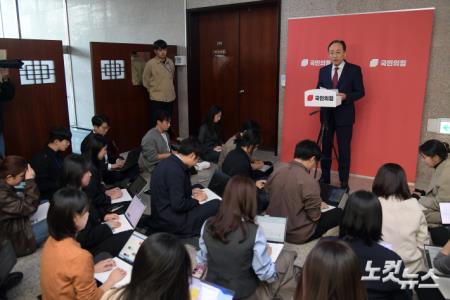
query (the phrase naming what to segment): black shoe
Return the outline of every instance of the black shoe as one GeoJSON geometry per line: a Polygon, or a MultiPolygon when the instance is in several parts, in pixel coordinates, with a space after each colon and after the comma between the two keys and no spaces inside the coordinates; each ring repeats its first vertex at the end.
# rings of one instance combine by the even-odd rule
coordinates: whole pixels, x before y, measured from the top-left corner
{"type": "Polygon", "coordinates": [[[23,277],[23,273],[19,272],[13,272],[9,274],[8,274],[1,287],[1,289],[5,291],[9,290],[14,287],[20,283],[23,277]]]}

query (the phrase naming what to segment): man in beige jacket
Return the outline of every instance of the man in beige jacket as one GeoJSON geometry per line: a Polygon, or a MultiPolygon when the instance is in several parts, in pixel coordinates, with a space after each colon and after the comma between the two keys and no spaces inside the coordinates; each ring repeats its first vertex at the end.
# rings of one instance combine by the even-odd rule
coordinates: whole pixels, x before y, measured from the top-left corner
{"type": "Polygon", "coordinates": [[[159,110],[164,110],[168,112],[171,117],[172,115],[173,103],[176,97],[173,79],[174,79],[175,67],[173,61],[167,57],[167,43],[163,40],[158,40],[153,43],[154,52],[156,56],[151,59],[146,63],[142,77],[143,83],[149,94],[150,101],[151,125],[153,128],[156,124],[156,112],[159,110]]]}

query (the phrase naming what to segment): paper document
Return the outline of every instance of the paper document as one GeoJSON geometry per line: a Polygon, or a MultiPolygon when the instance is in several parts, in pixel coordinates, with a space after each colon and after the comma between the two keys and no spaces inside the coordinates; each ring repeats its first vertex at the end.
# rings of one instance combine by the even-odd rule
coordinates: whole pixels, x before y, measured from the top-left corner
{"type": "Polygon", "coordinates": [[[121,226],[117,228],[113,229],[113,233],[115,234],[126,231],[130,230],[134,230],[134,229],[130,224],[126,218],[125,215],[121,214],[120,216],[119,214],[119,221],[121,224],[121,226]]]}
{"type": "MultiPolygon", "coordinates": [[[[120,281],[115,284],[114,287],[117,288],[121,287],[129,283],[131,279],[132,266],[131,265],[116,257],[112,258],[116,263],[116,267],[118,267],[126,271],[126,276],[120,281]]],[[[109,271],[100,273],[95,273],[94,275],[95,279],[96,279],[102,283],[104,283],[108,278],[111,273],[114,269],[109,271]]]]}
{"type": "Polygon", "coordinates": [[[264,164],[259,170],[262,172],[265,172],[271,168],[272,166],[264,164]]]}
{"type": "Polygon", "coordinates": [[[132,198],[127,189],[121,189],[122,195],[122,197],[112,200],[111,201],[112,205],[113,204],[124,202],[127,202],[132,200],[132,198]]]}
{"type": "Polygon", "coordinates": [[[49,202],[45,202],[45,203],[40,204],[36,212],[30,218],[31,225],[32,224],[34,224],[44,220],[47,218],[47,215],[49,207],[49,202]]]}
{"type": "Polygon", "coordinates": [[[268,243],[269,246],[270,244],[271,250],[271,258],[274,263],[275,263],[282,250],[284,246],[284,244],[278,243],[268,243]]]}
{"type": "Polygon", "coordinates": [[[442,222],[442,224],[450,224],[450,203],[446,202],[447,203],[439,203],[441,216],[442,222]]]}
{"type": "Polygon", "coordinates": [[[328,208],[322,209],[321,210],[322,213],[329,211],[336,208],[335,206],[329,205],[328,204],[328,208]]]}
{"type": "Polygon", "coordinates": [[[200,202],[201,205],[206,203],[210,201],[215,199],[222,200],[222,198],[216,194],[211,190],[207,188],[203,188],[205,189],[202,189],[205,193],[207,197],[206,201],[200,202]]]}

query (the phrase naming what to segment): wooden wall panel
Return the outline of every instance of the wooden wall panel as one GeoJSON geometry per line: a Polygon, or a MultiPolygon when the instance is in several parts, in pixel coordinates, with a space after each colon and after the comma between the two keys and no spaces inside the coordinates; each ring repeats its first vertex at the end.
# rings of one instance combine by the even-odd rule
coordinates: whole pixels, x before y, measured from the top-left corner
{"type": "Polygon", "coordinates": [[[0,39],[0,49],[7,49],[7,59],[38,60],[53,60],[55,68],[56,82],[48,84],[20,85],[19,69],[10,69],[9,74],[11,82],[15,85],[16,91],[15,97],[12,101],[2,104],[3,115],[4,119],[4,133],[7,155],[20,155],[29,159],[45,145],[47,141],[49,132],[52,127],[64,127],[69,128],[69,123],[66,88],[62,44],[61,41],[17,39],[0,39]]]}
{"type": "MultiPolygon", "coordinates": [[[[147,90],[142,86],[135,86],[132,84],[131,63],[131,56],[133,52],[149,52],[153,58],[154,54],[152,45],[144,44],[109,43],[91,42],[91,63],[93,83],[95,114],[103,113],[107,115],[110,119],[112,129],[108,134],[110,139],[115,142],[120,151],[125,151],[139,146],[142,138],[146,132],[150,129],[150,106],[147,90]],[[113,80],[102,80],[100,60],[125,60],[125,79],[113,80]]],[[[172,138],[178,136],[178,101],[175,101],[173,109],[172,124],[172,138]]],[[[176,46],[172,45],[168,47],[168,52],[167,56],[173,60],[177,50],[176,46]]],[[[175,77],[175,91],[176,89],[176,79],[175,77]]]]}

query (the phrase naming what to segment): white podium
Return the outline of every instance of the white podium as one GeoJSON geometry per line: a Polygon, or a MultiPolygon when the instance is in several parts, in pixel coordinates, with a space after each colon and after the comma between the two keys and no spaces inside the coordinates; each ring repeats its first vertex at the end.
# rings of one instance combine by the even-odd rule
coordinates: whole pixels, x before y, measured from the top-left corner
{"type": "Polygon", "coordinates": [[[341,105],[342,101],[341,97],[337,95],[337,90],[321,89],[313,89],[309,90],[306,90],[304,94],[304,101],[305,107],[336,107],[341,105]]]}

